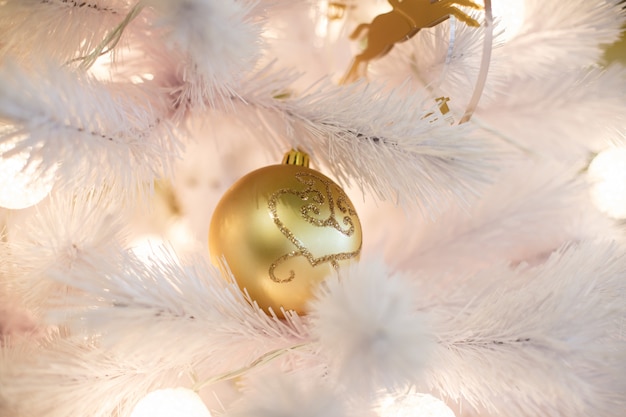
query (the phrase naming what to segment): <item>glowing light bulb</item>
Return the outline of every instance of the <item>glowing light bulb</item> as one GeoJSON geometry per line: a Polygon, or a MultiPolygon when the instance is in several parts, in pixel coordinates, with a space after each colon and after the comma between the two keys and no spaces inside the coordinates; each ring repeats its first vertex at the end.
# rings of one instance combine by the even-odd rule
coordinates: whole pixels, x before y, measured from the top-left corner
{"type": "Polygon", "coordinates": [[[143,263],[148,266],[171,264],[173,265],[180,264],[180,261],[176,254],[172,249],[171,242],[166,241],[160,236],[153,234],[149,234],[140,236],[133,240],[129,246],[130,251],[143,263]]]}
{"type": "Polygon", "coordinates": [[[130,251],[141,261],[147,265],[162,264],[166,263],[173,264],[181,264],[180,259],[178,255],[182,253],[193,253],[203,248],[200,244],[193,236],[188,224],[182,220],[176,220],[168,227],[164,236],[153,234],[147,234],[138,236],[133,239],[129,246],[130,251]]]}
{"type": "Polygon", "coordinates": [[[453,411],[442,401],[428,394],[418,393],[411,391],[409,393],[393,396],[389,396],[383,399],[380,404],[378,410],[379,417],[455,417],[453,411]]]}
{"type": "Polygon", "coordinates": [[[139,401],[132,412],[130,417],[211,417],[211,414],[199,396],[194,391],[184,388],[176,388],[174,389],[162,389],[151,392],[139,401]]]}
{"type": "Polygon", "coordinates": [[[38,203],[46,197],[52,189],[54,182],[55,170],[50,170],[44,173],[40,172],[39,162],[30,160],[30,152],[26,150],[5,156],[5,154],[15,148],[15,142],[8,142],[0,143],[0,206],[10,209],[23,209],[34,205],[38,203]]]}
{"type": "Polygon", "coordinates": [[[594,203],[598,209],[613,218],[620,219],[626,219],[626,147],[618,147],[609,149],[598,154],[593,160],[589,166],[588,171],[589,180],[591,181],[591,196],[594,203]]]}
{"type": "Polygon", "coordinates": [[[148,261],[150,258],[155,256],[155,248],[161,248],[165,243],[161,237],[157,235],[143,235],[133,240],[130,245],[130,249],[136,257],[144,261],[148,261]]]}

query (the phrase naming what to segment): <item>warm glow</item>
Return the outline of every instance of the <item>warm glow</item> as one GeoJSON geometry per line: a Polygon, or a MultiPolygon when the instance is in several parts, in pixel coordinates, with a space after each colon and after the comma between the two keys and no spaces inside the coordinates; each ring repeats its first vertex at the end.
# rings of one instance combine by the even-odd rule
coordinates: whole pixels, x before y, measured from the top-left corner
{"type": "Polygon", "coordinates": [[[389,396],[382,400],[378,410],[379,417],[455,417],[453,411],[442,401],[428,394],[417,393],[412,391],[405,394],[394,396],[389,396]]]}
{"type": "Polygon", "coordinates": [[[112,62],[110,53],[106,53],[98,57],[91,67],[90,67],[88,72],[96,78],[96,79],[104,81],[110,81],[111,77],[111,68],[112,62]]]}
{"type": "Polygon", "coordinates": [[[175,254],[171,251],[171,244],[163,239],[163,237],[153,234],[139,236],[133,240],[129,246],[130,251],[144,264],[152,266],[156,264],[178,264],[178,259],[175,254]]]}
{"type": "Polygon", "coordinates": [[[54,181],[54,172],[49,171],[42,174],[38,171],[38,163],[32,161],[29,165],[30,152],[26,151],[21,152],[7,156],[3,155],[12,150],[16,145],[12,142],[0,143],[0,206],[10,209],[23,209],[34,205],[38,203],[46,197],[52,189],[54,181]]]}
{"type": "Polygon", "coordinates": [[[150,265],[157,263],[172,263],[177,264],[180,260],[177,254],[186,253],[192,253],[199,250],[200,246],[199,242],[194,238],[188,224],[183,221],[178,220],[171,223],[164,235],[150,234],[140,235],[134,238],[130,243],[129,248],[134,255],[145,264],[150,265]]]}
{"type": "Polygon", "coordinates": [[[588,170],[589,178],[592,184],[591,195],[594,202],[598,208],[612,218],[621,219],[626,219],[626,147],[608,149],[598,154],[591,163],[588,170]]]}
{"type": "Polygon", "coordinates": [[[163,247],[164,243],[161,237],[154,235],[144,235],[139,237],[132,241],[130,245],[130,249],[134,255],[141,260],[147,262],[152,258],[156,256],[155,253],[155,248],[163,247]]]}
{"type": "Polygon", "coordinates": [[[505,40],[508,40],[514,37],[520,29],[524,21],[524,0],[508,0],[506,1],[493,1],[492,6],[494,18],[498,21],[498,29],[503,29],[504,33],[500,36],[505,40]]]}
{"type": "Polygon", "coordinates": [[[173,389],[161,389],[150,393],[137,403],[130,417],[211,417],[210,413],[201,399],[194,391],[184,388],[177,388],[173,389]]]}

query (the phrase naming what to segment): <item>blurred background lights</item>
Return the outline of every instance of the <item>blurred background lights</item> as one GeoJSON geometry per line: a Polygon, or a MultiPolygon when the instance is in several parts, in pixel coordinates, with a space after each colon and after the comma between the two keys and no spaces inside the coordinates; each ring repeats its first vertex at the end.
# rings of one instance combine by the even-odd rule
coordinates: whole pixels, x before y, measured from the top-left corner
{"type": "Polygon", "coordinates": [[[418,393],[412,391],[398,396],[388,396],[381,401],[378,411],[379,417],[455,417],[453,411],[442,401],[428,394],[418,393]]]}
{"type": "Polygon", "coordinates": [[[133,411],[130,417],[212,417],[206,406],[198,395],[192,390],[185,388],[176,388],[174,389],[162,389],[151,392],[138,402],[133,411]]]}
{"type": "Polygon", "coordinates": [[[492,2],[493,15],[497,22],[497,28],[504,31],[500,37],[503,40],[508,40],[514,37],[519,31],[524,21],[524,0],[510,0],[506,1],[496,1],[492,2]]]}
{"type": "Polygon", "coordinates": [[[618,147],[606,150],[598,154],[593,160],[589,166],[588,173],[591,184],[591,196],[596,206],[603,212],[609,216],[616,219],[626,219],[626,147],[618,147]]]}
{"type": "Polygon", "coordinates": [[[144,235],[137,237],[130,243],[129,248],[132,253],[142,262],[148,264],[153,264],[157,259],[163,261],[163,254],[166,253],[164,249],[166,247],[166,243],[161,236],[154,234],[144,235]]]}
{"type": "Polygon", "coordinates": [[[53,169],[42,173],[38,163],[33,161],[29,163],[30,153],[26,151],[19,152],[14,154],[12,153],[7,156],[6,153],[14,149],[16,142],[5,142],[0,144],[0,206],[9,209],[23,209],[37,204],[47,196],[53,187],[55,173],[53,169]]]}

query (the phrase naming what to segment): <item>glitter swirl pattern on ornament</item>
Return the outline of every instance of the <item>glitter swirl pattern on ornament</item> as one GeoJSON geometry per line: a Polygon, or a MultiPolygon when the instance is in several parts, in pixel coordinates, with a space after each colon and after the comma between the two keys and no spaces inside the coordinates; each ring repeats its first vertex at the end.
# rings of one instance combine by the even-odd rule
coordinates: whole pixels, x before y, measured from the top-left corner
{"type": "Polygon", "coordinates": [[[283,163],[265,167],[252,172],[238,180],[224,195],[214,210],[209,231],[209,250],[213,263],[222,269],[225,277],[232,276],[240,288],[262,309],[280,314],[281,309],[295,311],[299,314],[306,314],[306,306],[316,286],[331,274],[358,259],[362,245],[362,234],[360,220],[346,193],[328,177],[308,167],[283,163]]]}
{"type": "Polygon", "coordinates": [[[305,221],[319,227],[331,227],[344,235],[350,237],[355,233],[354,219],[356,212],[344,192],[330,182],[312,173],[301,172],[294,175],[296,179],[307,187],[302,192],[294,189],[284,188],[273,193],[268,202],[268,207],[274,222],[281,232],[298,250],[289,252],[275,260],[269,268],[269,275],[273,281],[279,283],[292,281],[295,277],[295,272],[291,270],[288,277],[284,279],[277,278],[274,271],[280,264],[298,256],[304,256],[313,267],[323,263],[330,262],[334,269],[339,269],[338,261],[350,259],[359,255],[361,247],[354,251],[315,257],[281,220],[277,208],[277,203],[280,197],[286,194],[290,194],[298,197],[303,201],[310,201],[310,203],[300,208],[300,213],[305,221]],[[331,187],[333,187],[338,195],[336,206],[343,215],[343,223],[349,227],[345,231],[336,219],[335,204],[331,187]],[[322,220],[312,216],[311,213],[320,216],[320,209],[324,204],[329,212],[328,217],[322,220]],[[321,184],[324,192],[319,191],[317,184],[321,184]]]}

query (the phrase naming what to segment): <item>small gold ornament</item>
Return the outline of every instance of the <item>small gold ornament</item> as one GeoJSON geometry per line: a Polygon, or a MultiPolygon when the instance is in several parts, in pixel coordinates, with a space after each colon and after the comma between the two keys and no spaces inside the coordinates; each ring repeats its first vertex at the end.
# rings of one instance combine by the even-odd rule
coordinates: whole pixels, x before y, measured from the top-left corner
{"type": "Polygon", "coordinates": [[[281,307],[302,314],[315,286],[335,270],[359,257],[362,243],[361,225],[353,205],[343,190],[329,178],[308,167],[308,156],[301,152],[293,151],[286,154],[282,164],[265,167],[248,174],[236,182],[224,195],[216,207],[211,222],[209,236],[209,248],[213,263],[221,267],[224,260],[241,289],[246,290],[252,299],[263,309],[271,308],[279,316],[281,307]]]}

